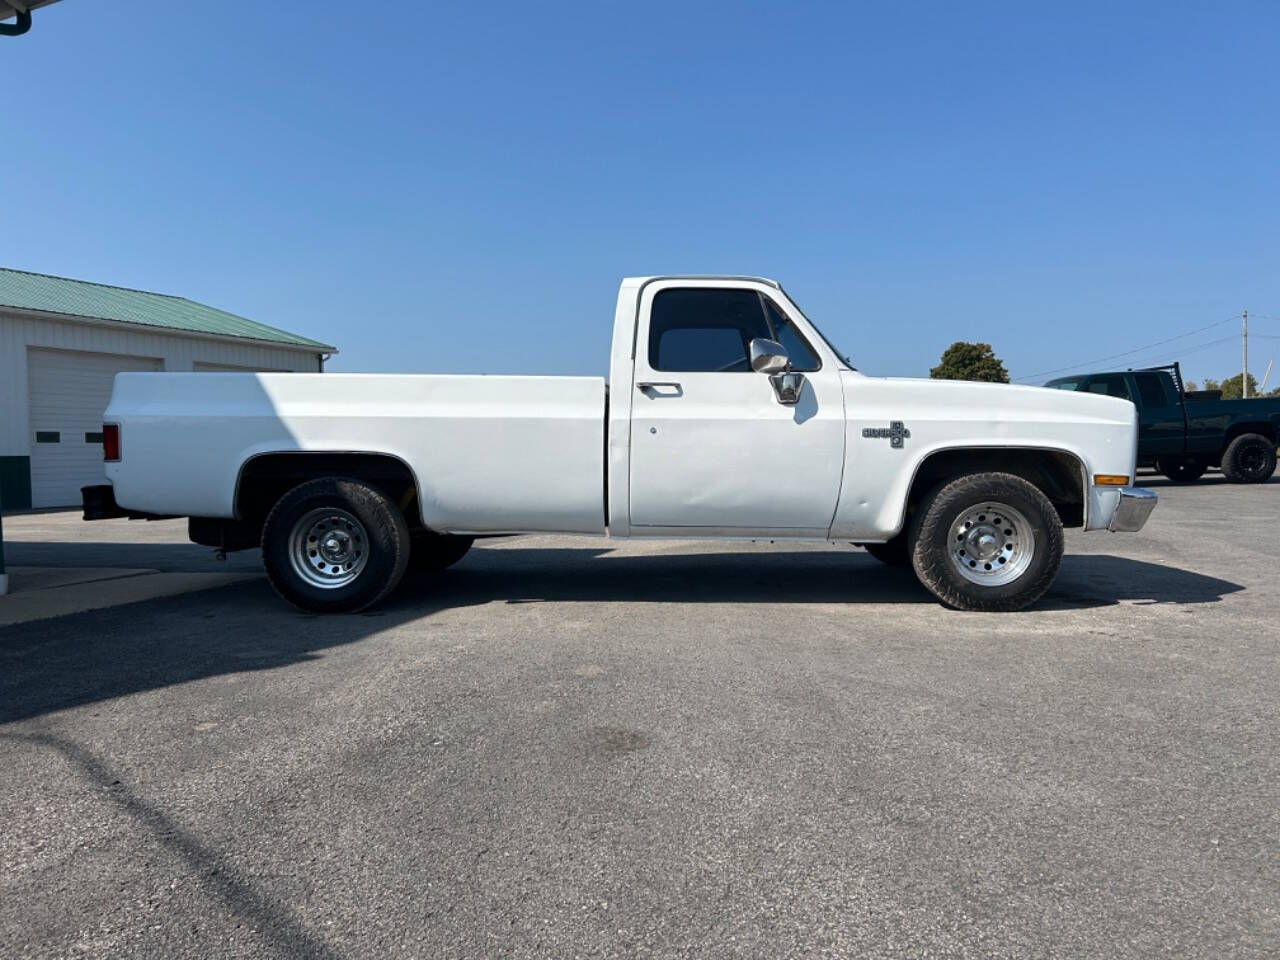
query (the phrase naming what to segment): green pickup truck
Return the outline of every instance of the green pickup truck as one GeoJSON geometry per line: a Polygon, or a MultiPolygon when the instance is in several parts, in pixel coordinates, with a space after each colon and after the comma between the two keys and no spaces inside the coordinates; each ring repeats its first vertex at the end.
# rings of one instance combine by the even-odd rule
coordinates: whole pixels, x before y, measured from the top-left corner
{"type": "Polygon", "coordinates": [[[1195,481],[1211,466],[1218,466],[1229,481],[1240,483],[1262,483],[1270,479],[1277,466],[1277,445],[1280,440],[1280,398],[1259,398],[1223,400],[1219,391],[1185,391],[1178,364],[1166,367],[1080,375],[1053,379],[1044,386],[1065,390],[1086,391],[1131,400],[1137,407],[1139,418],[1138,466],[1153,466],[1173,481],[1195,481]]]}

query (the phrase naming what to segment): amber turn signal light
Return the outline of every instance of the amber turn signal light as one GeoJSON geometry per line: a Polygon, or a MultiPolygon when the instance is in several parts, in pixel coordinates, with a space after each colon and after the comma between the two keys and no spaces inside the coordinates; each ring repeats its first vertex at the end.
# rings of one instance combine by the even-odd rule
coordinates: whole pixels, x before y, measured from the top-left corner
{"type": "Polygon", "coordinates": [[[1094,485],[1105,486],[1123,486],[1128,485],[1130,478],[1126,475],[1094,475],[1093,479],[1094,485]]]}

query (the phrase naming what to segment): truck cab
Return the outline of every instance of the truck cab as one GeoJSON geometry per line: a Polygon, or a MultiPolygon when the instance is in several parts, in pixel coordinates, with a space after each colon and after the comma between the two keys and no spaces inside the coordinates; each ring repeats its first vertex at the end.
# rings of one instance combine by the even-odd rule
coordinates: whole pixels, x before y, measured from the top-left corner
{"type": "Polygon", "coordinates": [[[616,536],[753,536],[826,539],[836,513],[845,458],[846,426],[843,377],[852,368],[815,330],[783,305],[789,301],[774,282],[748,278],[641,278],[624,282],[620,291],[610,369],[610,533],[616,536]]]}

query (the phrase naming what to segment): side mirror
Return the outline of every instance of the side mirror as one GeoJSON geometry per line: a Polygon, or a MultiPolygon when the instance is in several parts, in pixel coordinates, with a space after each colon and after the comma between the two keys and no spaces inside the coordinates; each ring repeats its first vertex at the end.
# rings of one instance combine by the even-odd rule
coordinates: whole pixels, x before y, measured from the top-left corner
{"type": "Polygon", "coordinates": [[[790,364],[789,357],[785,347],[773,340],[762,338],[755,338],[749,344],[750,364],[753,371],[768,374],[780,373],[788,369],[790,364]]]}
{"type": "Polygon", "coordinates": [[[804,384],[804,377],[802,373],[791,372],[789,356],[784,346],[777,342],[766,338],[755,338],[750,343],[750,363],[753,371],[768,374],[778,402],[784,405],[794,405],[798,403],[804,384]]]}
{"type": "Polygon", "coordinates": [[[795,405],[799,402],[805,381],[803,373],[794,372],[785,372],[771,375],[770,379],[778,402],[784,405],[795,405]]]}

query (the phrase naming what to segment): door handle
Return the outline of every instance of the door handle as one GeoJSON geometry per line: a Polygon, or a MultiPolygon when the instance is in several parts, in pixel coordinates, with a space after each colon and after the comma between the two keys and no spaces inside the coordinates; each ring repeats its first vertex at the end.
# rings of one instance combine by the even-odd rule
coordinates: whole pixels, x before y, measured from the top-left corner
{"type": "Polygon", "coordinates": [[[679,396],[683,395],[682,385],[677,382],[637,382],[636,388],[646,393],[661,388],[668,388],[675,391],[675,396],[679,396]]]}

